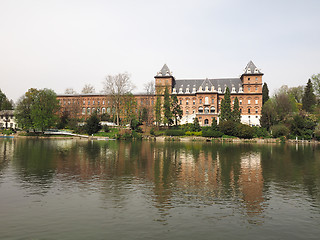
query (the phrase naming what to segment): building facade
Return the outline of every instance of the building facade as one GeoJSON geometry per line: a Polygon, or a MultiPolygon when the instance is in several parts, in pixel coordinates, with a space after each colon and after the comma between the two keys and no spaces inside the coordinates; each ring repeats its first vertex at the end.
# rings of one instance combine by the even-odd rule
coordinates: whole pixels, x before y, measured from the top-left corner
{"type": "MultiPolygon", "coordinates": [[[[176,94],[183,112],[183,116],[179,124],[192,123],[195,118],[198,118],[200,125],[205,126],[211,125],[214,118],[219,122],[220,107],[221,101],[224,97],[227,86],[229,88],[231,96],[231,101],[232,105],[236,97],[238,98],[241,114],[241,122],[245,124],[257,126],[260,125],[260,120],[262,104],[262,78],[263,74],[250,60],[240,78],[197,79],[175,79],[167,65],[165,64],[155,77],[155,94],[138,94],[134,95],[137,103],[137,109],[146,108],[146,107],[154,109],[155,101],[157,95],[163,96],[166,87],[170,94],[176,94]]],[[[87,119],[95,110],[98,114],[107,113],[112,113],[112,101],[110,97],[102,94],[92,94],[72,95],[67,94],[63,95],[57,95],[62,111],[69,111],[75,117],[87,119]]]]}
{"type": "Polygon", "coordinates": [[[1,111],[0,112],[0,128],[9,129],[7,128],[12,128],[14,129],[18,127],[16,121],[14,114],[14,110],[3,110],[1,111]]]}

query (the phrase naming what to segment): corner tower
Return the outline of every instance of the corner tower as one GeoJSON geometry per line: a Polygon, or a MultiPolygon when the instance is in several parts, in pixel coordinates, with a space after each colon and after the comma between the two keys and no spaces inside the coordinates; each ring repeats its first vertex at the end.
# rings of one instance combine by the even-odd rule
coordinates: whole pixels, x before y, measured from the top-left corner
{"type": "Polygon", "coordinates": [[[171,72],[166,64],[164,64],[164,65],[154,78],[155,78],[155,90],[157,95],[163,95],[166,87],[167,87],[170,95],[172,93],[172,89],[175,84],[175,78],[173,77],[171,72]]]}
{"type": "Polygon", "coordinates": [[[240,76],[243,86],[243,92],[246,93],[262,93],[262,76],[264,75],[255,65],[251,60],[247,65],[245,69],[243,74],[240,76]]]}

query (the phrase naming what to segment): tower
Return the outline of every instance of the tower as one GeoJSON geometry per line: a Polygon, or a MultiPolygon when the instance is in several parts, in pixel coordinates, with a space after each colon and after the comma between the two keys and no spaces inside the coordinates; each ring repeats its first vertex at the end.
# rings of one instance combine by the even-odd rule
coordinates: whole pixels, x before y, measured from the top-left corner
{"type": "Polygon", "coordinates": [[[166,64],[164,64],[164,65],[154,78],[155,78],[155,90],[157,95],[163,95],[166,87],[168,89],[170,95],[172,93],[172,89],[175,83],[175,78],[173,77],[171,72],[166,64]]]}
{"type": "Polygon", "coordinates": [[[240,76],[243,86],[243,92],[246,93],[262,93],[262,78],[263,74],[255,65],[251,60],[247,65],[245,69],[243,74],[240,76]]]}

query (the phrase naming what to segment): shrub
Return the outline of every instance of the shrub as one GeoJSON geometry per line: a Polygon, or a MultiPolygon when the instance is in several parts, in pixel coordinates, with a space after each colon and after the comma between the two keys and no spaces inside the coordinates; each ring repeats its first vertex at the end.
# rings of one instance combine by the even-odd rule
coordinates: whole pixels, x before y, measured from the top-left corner
{"type": "Polygon", "coordinates": [[[281,124],[276,124],[278,125],[275,125],[271,127],[272,135],[277,138],[283,136],[287,136],[289,134],[289,130],[285,125],[281,124]]]}
{"type": "Polygon", "coordinates": [[[228,120],[230,121],[224,121],[219,124],[219,128],[221,132],[222,132],[226,135],[235,136],[237,135],[236,129],[236,125],[237,125],[234,121],[228,120]]]}
{"type": "Polygon", "coordinates": [[[320,129],[319,129],[314,132],[314,136],[316,140],[320,141],[320,129]]]}
{"type": "Polygon", "coordinates": [[[255,130],[254,136],[259,138],[264,137],[262,138],[269,137],[269,134],[266,128],[260,127],[253,126],[255,127],[251,127],[255,130]]]}
{"type": "Polygon", "coordinates": [[[165,135],[168,136],[183,136],[185,135],[185,131],[181,130],[169,129],[165,131],[165,135]]]}
{"type": "Polygon", "coordinates": [[[223,133],[219,131],[215,131],[210,129],[209,130],[203,131],[202,134],[203,137],[211,137],[215,138],[222,137],[223,135],[223,133]]]}
{"type": "Polygon", "coordinates": [[[202,131],[198,132],[193,132],[193,135],[196,136],[202,136],[202,131]]]}
{"type": "Polygon", "coordinates": [[[254,137],[255,131],[255,129],[247,125],[243,124],[242,125],[241,123],[237,125],[237,134],[236,136],[240,138],[250,139],[254,137]]]}
{"type": "Polygon", "coordinates": [[[104,132],[108,133],[109,131],[110,133],[110,127],[108,125],[104,125],[103,128],[104,132]]]}
{"type": "Polygon", "coordinates": [[[151,135],[155,135],[155,132],[153,127],[152,129],[151,127],[150,132],[151,135]]]}

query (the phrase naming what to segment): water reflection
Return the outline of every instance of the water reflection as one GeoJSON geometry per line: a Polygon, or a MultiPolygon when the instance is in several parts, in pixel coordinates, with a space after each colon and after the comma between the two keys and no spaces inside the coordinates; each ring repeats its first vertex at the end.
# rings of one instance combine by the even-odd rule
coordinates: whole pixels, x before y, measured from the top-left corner
{"type": "Polygon", "coordinates": [[[197,208],[203,206],[222,206],[232,210],[222,213],[231,216],[239,214],[250,223],[257,224],[263,223],[273,187],[276,194],[284,195],[290,198],[298,193],[300,197],[306,194],[307,200],[319,209],[320,163],[319,147],[309,146],[282,145],[214,144],[185,143],[125,142],[112,141],[108,142],[100,142],[65,140],[53,140],[20,139],[16,140],[0,140],[0,180],[5,172],[13,169],[15,177],[21,188],[25,189],[29,195],[36,194],[45,195],[50,192],[59,193],[77,188],[88,194],[98,192],[103,203],[102,208],[114,207],[119,209],[125,208],[134,201],[145,201],[159,211],[162,221],[171,214],[170,209],[188,207],[197,208]]]}

